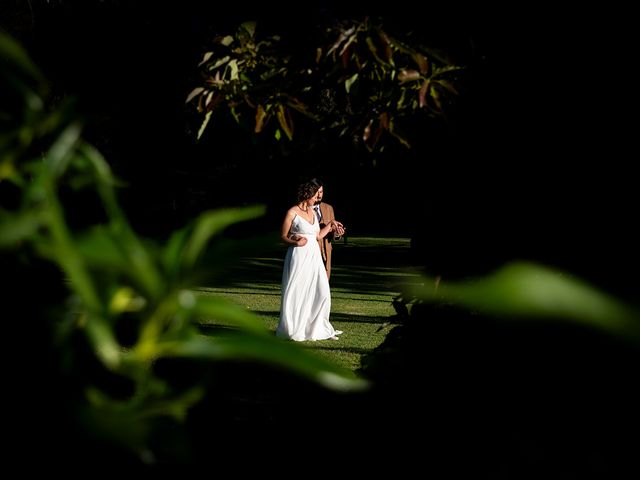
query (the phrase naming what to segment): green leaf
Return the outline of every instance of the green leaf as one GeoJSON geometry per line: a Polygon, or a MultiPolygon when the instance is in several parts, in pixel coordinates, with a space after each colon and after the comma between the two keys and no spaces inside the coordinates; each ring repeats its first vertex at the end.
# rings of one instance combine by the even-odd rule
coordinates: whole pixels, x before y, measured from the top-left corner
{"type": "Polygon", "coordinates": [[[189,103],[192,99],[204,92],[205,92],[205,89],[202,87],[196,87],[198,88],[194,88],[189,94],[185,102],[185,103],[189,103]]]}
{"type": "Polygon", "coordinates": [[[55,141],[47,153],[45,159],[45,163],[55,179],[60,176],[65,172],[74,152],[77,143],[80,138],[81,130],[79,123],[71,123],[60,135],[55,141]]]}
{"type": "Polygon", "coordinates": [[[192,232],[187,240],[182,253],[181,262],[186,269],[190,269],[194,265],[212,236],[220,232],[228,226],[238,222],[256,218],[264,214],[265,210],[265,206],[254,206],[252,207],[223,209],[219,210],[206,212],[199,216],[195,223],[192,232]]]}
{"type": "Polygon", "coordinates": [[[25,50],[13,39],[8,35],[0,31],[0,73],[7,71],[18,70],[30,78],[36,80],[43,86],[44,82],[40,71],[31,60],[25,50]]]}
{"type": "Polygon", "coordinates": [[[413,52],[411,55],[414,60],[418,66],[419,70],[421,74],[426,75],[429,69],[429,62],[427,58],[423,55],[417,52],[413,52]]]}
{"type": "Polygon", "coordinates": [[[520,318],[535,319],[552,318],[558,320],[565,320],[593,327],[640,342],[640,313],[590,285],[563,272],[534,264],[523,262],[517,262],[506,266],[492,274],[480,279],[460,282],[440,282],[438,286],[432,279],[424,279],[424,287],[416,287],[411,292],[421,299],[428,302],[451,302],[460,306],[483,313],[515,320],[520,318]]]}
{"type": "Polygon", "coordinates": [[[278,107],[277,116],[279,122],[283,130],[287,136],[290,141],[293,137],[293,125],[292,120],[290,116],[289,111],[284,105],[280,104],[278,107]]]}
{"type": "Polygon", "coordinates": [[[225,46],[229,46],[234,40],[233,36],[227,35],[220,40],[220,43],[225,46]]]}
{"type": "Polygon", "coordinates": [[[219,360],[233,359],[238,360],[247,360],[264,362],[279,367],[284,367],[334,390],[347,391],[353,391],[362,390],[368,387],[368,382],[355,376],[350,372],[293,343],[279,339],[273,336],[256,335],[239,332],[214,338],[199,336],[186,341],[176,342],[166,342],[160,345],[162,356],[192,357],[219,360]]]}
{"type": "Polygon", "coordinates": [[[26,240],[39,229],[43,222],[43,213],[39,211],[31,211],[21,212],[17,214],[10,214],[0,209],[0,247],[15,247],[20,242],[26,240]]]}
{"type": "Polygon", "coordinates": [[[353,75],[345,81],[345,88],[348,94],[350,91],[350,89],[353,83],[357,81],[358,77],[358,73],[356,73],[353,75]]]}
{"type": "Polygon", "coordinates": [[[203,57],[203,58],[199,64],[198,63],[198,67],[199,67],[209,61],[209,60],[213,54],[213,52],[206,52],[203,57]]]}
{"type": "Polygon", "coordinates": [[[205,115],[205,117],[198,131],[197,138],[199,140],[204,132],[210,120],[212,113],[210,109],[205,115]]]}
{"type": "Polygon", "coordinates": [[[410,69],[411,70],[409,70],[405,69],[401,70],[397,77],[401,84],[402,83],[410,81],[414,81],[420,79],[420,74],[418,71],[410,69]]]}
{"type": "Polygon", "coordinates": [[[255,123],[254,132],[259,134],[262,130],[265,122],[265,118],[267,118],[267,115],[265,110],[262,105],[258,105],[256,109],[255,123]]]}
{"type": "Polygon", "coordinates": [[[449,81],[442,79],[435,80],[435,84],[436,83],[455,95],[459,95],[458,91],[457,90],[449,81]]]}
{"type": "Polygon", "coordinates": [[[377,49],[373,41],[373,37],[367,36],[366,39],[367,46],[368,46],[370,51],[378,63],[384,64],[387,62],[385,62],[378,56],[377,49]]]}
{"type": "Polygon", "coordinates": [[[183,250],[192,229],[192,227],[184,227],[184,228],[174,231],[167,242],[166,245],[161,254],[162,262],[169,278],[174,279],[179,274],[180,270],[181,258],[183,250]]]}
{"type": "Polygon", "coordinates": [[[198,295],[192,310],[194,314],[201,317],[206,317],[198,319],[200,323],[230,323],[256,334],[267,334],[268,332],[262,320],[255,314],[243,307],[226,299],[219,297],[198,295]]]}
{"type": "Polygon", "coordinates": [[[212,65],[208,67],[208,71],[212,71],[216,69],[230,60],[230,56],[226,56],[219,59],[212,65]]]}
{"type": "Polygon", "coordinates": [[[250,38],[254,38],[255,34],[256,26],[256,22],[254,21],[249,21],[241,24],[241,28],[248,34],[250,38]]]}
{"type": "Polygon", "coordinates": [[[91,267],[109,271],[127,272],[131,271],[132,266],[121,245],[118,244],[118,240],[110,229],[104,226],[98,226],[78,236],[76,240],[76,248],[86,264],[91,267]]]}

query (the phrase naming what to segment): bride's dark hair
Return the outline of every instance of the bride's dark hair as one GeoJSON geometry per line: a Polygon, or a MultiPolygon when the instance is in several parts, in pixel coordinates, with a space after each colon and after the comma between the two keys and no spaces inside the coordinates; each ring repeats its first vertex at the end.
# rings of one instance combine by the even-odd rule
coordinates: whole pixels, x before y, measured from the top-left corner
{"type": "Polygon", "coordinates": [[[298,186],[298,193],[297,191],[298,202],[304,201],[312,197],[316,194],[319,189],[318,185],[311,182],[304,182],[298,186]]]}

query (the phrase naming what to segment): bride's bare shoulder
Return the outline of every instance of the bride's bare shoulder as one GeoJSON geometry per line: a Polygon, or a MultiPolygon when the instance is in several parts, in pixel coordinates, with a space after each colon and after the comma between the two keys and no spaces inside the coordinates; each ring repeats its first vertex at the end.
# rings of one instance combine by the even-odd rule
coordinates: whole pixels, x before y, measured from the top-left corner
{"type": "Polygon", "coordinates": [[[292,217],[298,214],[298,208],[297,206],[293,206],[288,210],[286,214],[288,217],[292,217]]]}

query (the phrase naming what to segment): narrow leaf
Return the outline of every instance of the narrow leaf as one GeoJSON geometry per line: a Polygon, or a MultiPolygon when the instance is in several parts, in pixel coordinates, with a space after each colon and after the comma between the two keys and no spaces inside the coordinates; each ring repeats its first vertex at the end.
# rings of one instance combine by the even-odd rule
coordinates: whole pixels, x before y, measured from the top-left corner
{"type": "Polygon", "coordinates": [[[243,329],[258,334],[265,335],[269,333],[261,318],[249,310],[227,299],[220,297],[197,295],[195,304],[192,309],[193,313],[199,317],[205,318],[198,318],[198,322],[205,324],[226,324],[230,323],[243,329]]]}
{"type": "Polygon", "coordinates": [[[198,95],[206,91],[205,90],[203,87],[197,87],[190,92],[185,102],[186,103],[188,103],[194,98],[198,95]]]}
{"type": "Polygon", "coordinates": [[[531,263],[521,262],[514,262],[483,278],[471,281],[453,282],[440,282],[437,289],[432,279],[424,279],[424,287],[417,287],[411,291],[421,299],[428,302],[450,302],[483,313],[514,320],[521,319],[551,318],[575,322],[593,327],[640,342],[640,312],[584,282],[556,270],[531,263]]]}
{"type": "Polygon", "coordinates": [[[419,53],[415,52],[413,54],[412,52],[412,57],[417,64],[419,70],[421,74],[426,75],[429,69],[429,62],[427,58],[423,55],[419,53]]]}
{"type": "Polygon", "coordinates": [[[228,68],[230,69],[230,81],[234,81],[239,79],[238,72],[238,63],[236,59],[232,59],[228,64],[228,68]]]}
{"type": "Polygon", "coordinates": [[[376,60],[380,63],[384,64],[385,62],[378,56],[377,49],[373,41],[372,37],[368,36],[366,39],[366,42],[368,46],[370,51],[376,60]]]}
{"type": "Polygon", "coordinates": [[[277,116],[279,122],[283,130],[287,136],[290,141],[293,137],[293,125],[290,116],[289,111],[284,105],[280,104],[278,109],[277,116]]]}
{"type": "Polygon", "coordinates": [[[242,221],[252,219],[264,214],[265,209],[262,205],[253,207],[235,208],[218,210],[206,212],[199,216],[195,223],[192,233],[186,243],[182,256],[182,265],[188,269],[193,266],[205,247],[210,238],[232,224],[242,221]]]}
{"type": "Polygon", "coordinates": [[[42,213],[38,211],[28,211],[14,215],[0,210],[0,247],[17,246],[18,242],[25,240],[36,232],[43,222],[42,213]]]}
{"type": "Polygon", "coordinates": [[[213,54],[213,52],[206,52],[203,57],[203,58],[199,64],[198,63],[198,67],[199,67],[205,63],[210,59],[213,54]]]}
{"type": "Polygon", "coordinates": [[[208,70],[211,71],[216,69],[222,65],[230,61],[230,56],[226,56],[219,59],[212,65],[208,67],[208,70]]]}
{"type": "Polygon", "coordinates": [[[350,372],[335,365],[316,354],[290,342],[286,342],[270,335],[252,335],[248,333],[241,333],[214,338],[202,337],[195,337],[187,341],[162,344],[162,355],[184,357],[207,358],[216,360],[231,359],[238,359],[260,361],[279,367],[283,367],[311,379],[328,388],[343,391],[354,391],[366,389],[369,385],[365,380],[357,378],[350,372]]]}
{"type": "Polygon", "coordinates": [[[345,88],[347,93],[351,92],[350,91],[350,89],[354,82],[356,82],[358,78],[358,73],[356,73],[353,75],[345,81],[345,88]]]}
{"type": "Polygon", "coordinates": [[[211,117],[212,111],[208,111],[205,115],[204,121],[202,123],[200,127],[197,135],[197,139],[200,139],[211,117]]]}
{"type": "Polygon", "coordinates": [[[435,81],[435,82],[443,87],[447,90],[455,95],[459,95],[458,91],[457,90],[449,81],[443,79],[439,79],[435,81]]]}
{"type": "Polygon", "coordinates": [[[426,97],[427,92],[429,88],[430,82],[429,78],[423,82],[423,83],[420,89],[419,94],[419,105],[421,108],[425,106],[427,104],[426,97]]]}
{"type": "Polygon", "coordinates": [[[398,75],[398,80],[402,83],[409,81],[412,81],[417,80],[420,78],[420,74],[418,71],[414,70],[410,70],[402,69],[398,75]]]}
{"type": "Polygon", "coordinates": [[[264,122],[267,115],[265,110],[262,105],[258,105],[257,109],[256,110],[255,121],[255,125],[254,132],[259,134],[262,130],[265,122],[264,122]]]}

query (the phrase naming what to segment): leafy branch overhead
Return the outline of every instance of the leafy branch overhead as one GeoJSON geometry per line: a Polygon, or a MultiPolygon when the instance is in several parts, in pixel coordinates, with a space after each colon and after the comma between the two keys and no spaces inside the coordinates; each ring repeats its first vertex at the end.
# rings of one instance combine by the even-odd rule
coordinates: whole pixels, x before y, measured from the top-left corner
{"type": "Polygon", "coordinates": [[[446,55],[414,42],[404,41],[367,19],[361,22],[351,21],[337,24],[322,31],[317,47],[310,46],[297,55],[289,51],[279,35],[259,37],[254,22],[242,23],[235,34],[214,39],[213,48],[205,54],[199,65],[202,75],[201,85],[193,89],[187,97],[187,103],[192,102],[204,117],[198,133],[200,139],[214,114],[218,115],[221,109],[228,109],[237,123],[249,128],[256,134],[267,132],[279,140],[285,137],[292,141],[298,124],[307,118],[318,131],[349,138],[371,151],[383,149],[387,139],[393,138],[410,148],[411,139],[402,131],[413,129],[431,119],[444,120],[459,91],[460,75],[465,68],[452,64],[446,55]]]}

